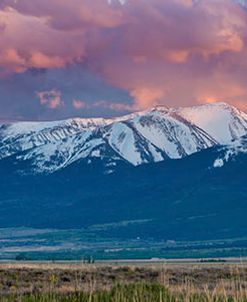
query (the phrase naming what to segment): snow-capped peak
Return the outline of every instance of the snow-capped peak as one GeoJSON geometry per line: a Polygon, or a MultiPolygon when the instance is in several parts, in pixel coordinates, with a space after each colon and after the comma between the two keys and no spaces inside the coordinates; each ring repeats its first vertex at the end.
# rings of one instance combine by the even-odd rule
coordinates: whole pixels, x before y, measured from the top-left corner
{"type": "Polygon", "coordinates": [[[247,132],[247,115],[236,108],[227,104],[223,102],[217,102],[219,103],[214,103],[197,106],[187,107],[182,108],[174,109],[175,112],[192,123],[196,125],[205,131],[217,141],[221,144],[225,144],[246,134],[247,132]]]}

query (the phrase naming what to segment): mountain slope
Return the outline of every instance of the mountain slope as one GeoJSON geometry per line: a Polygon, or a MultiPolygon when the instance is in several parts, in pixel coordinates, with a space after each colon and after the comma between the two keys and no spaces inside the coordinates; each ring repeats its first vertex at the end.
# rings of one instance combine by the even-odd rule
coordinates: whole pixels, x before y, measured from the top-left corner
{"type": "Polygon", "coordinates": [[[16,170],[24,168],[18,166],[29,163],[16,161],[12,157],[0,161],[1,180],[0,185],[1,194],[0,201],[0,227],[23,226],[45,228],[88,228],[94,225],[119,224],[119,227],[109,228],[103,228],[97,231],[103,236],[109,237],[134,238],[138,237],[145,238],[194,240],[245,236],[247,229],[246,215],[247,205],[247,191],[246,186],[247,172],[244,168],[247,163],[247,141],[244,137],[238,144],[237,152],[233,153],[223,165],[215,167],[215,160],[224,158],[227,152],[233,148],[237,150],[233,145],[226,147],[216,146],[181,159],[171,160],[135,167],[123,161],[118,161],[119,168],[114,174],[105,174],[103,170],[104,164],[100,158],[91,158],[92,162],[89,166],[86,159],[80,160],[52,174],[46,175],[38,174],[34,176],[22,176],[15,174],[16,170]],[[141,221],[121,227],[123,221],[141,221]],[[13,172],[6,175],[5,171],[13,172]]]}

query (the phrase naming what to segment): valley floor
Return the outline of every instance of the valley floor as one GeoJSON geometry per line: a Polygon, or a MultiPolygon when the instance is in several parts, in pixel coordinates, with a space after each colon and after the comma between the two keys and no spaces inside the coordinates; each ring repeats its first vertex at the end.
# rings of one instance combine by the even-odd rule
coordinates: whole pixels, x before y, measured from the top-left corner
{"type": "Polygon", "coordinates": [[[186,262],[182,263],[148,263],[133,264],[96,263],[92,264],[78,263],[51,263],[47,262],[33,263],[24,262],[0,263],[0,302],[11,302],[15,301],[26,302],[66,302],[100,301],[107,302],[143,302],[202,301],[230,301],[247,301],[247,263],[242,263],[236,264],[211,262],[205,263],[186,262]]]}
{"type": "Polygon", "coordinates": [[[78,261],[91,259],[107,261],[123,259],[140,259],[148,261],[150,259],[194,259],[198,262],[202,258],[224,258],[235,257],[240,258],[247,257],[247,237],[237,238],[229,238],[199,241],[193,241],[159,240],[139,238],[132,238],[126,239],[106,236],[102,236],[98,233],[100,228],[106,228],[105,224],[89,229],[54,230],[48,229],[12,228],[5,228],[0,229],[0,260],[30,260],[34,261],[55,260],[71,260],[78,261]]]}

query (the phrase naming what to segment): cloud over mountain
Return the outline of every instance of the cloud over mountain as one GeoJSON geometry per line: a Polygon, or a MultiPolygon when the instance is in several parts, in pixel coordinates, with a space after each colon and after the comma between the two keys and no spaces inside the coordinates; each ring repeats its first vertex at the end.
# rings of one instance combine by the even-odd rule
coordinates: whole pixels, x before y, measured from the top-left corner
{"type": "MultiPolygon", "coordinates": [[[[168,105],[183,105],[224,100],[246,109],[247,90],[245,82],[247,67],[246,59],[247,51],[246,37],[247,15],[245,9],[233,0],[210,0],[206,1],[178,0],[154,0],[150,1],[140,0],[129,0],[124,2],[95,0],[38,0],[34,2],[29,0],[3,0],[0,4],[0,73],[2,77],[10,77],[15,73],[25,73],[29,70],[38,69],[50,70],[57,69],[62,71],[71,66],[89,71],[98,76],[111,86],[128,92],[133,101],[132,107],[123,103],[122,107],[132,110],[145,108],[153,104],[164,103],[168,105]]],[[[61,86],[55,89],[62,90],[61,86]]]]}

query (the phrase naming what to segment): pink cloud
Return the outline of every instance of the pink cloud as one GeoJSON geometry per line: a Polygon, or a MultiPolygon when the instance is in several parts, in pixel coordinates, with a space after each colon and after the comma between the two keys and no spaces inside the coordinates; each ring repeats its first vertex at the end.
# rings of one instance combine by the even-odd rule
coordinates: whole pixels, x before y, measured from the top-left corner
{"type": "Polygon", "coordinates": [[[73,100],[73,102],[72,103],[74,108],[79,110],[80,109],[86,108],[87,107],[86,103],[80,100],[73,100]]]}
{"type": "MultiPolygon", "coordinates": [[[[0,4],[0,67],[6,72],[23,72],[30,68],[62,68],[70,64],[85,63],[93,72],[97,73],[113,86],[127,90],[136,102],[131,109],[142,109],[157,103],[165,103],[169,105],[184,105],[210,100],[223,100],[240,105],[244,108],[247,97],[247,90],[245,82],[247,67],[246,59],[247,55],[247,12],[232,0],[209,0],[205,1],[179,0],[128,0],[124,6],[113,0],[110,6],[107,0],[38,0],[34,1],[26,0],[13,1],[9,0],[3,0],[0,4]]],[[[101,106],[109,106],[109,108],[122,108],[129,105],[105,103],[101,102],[101,106]]],[[[83,108],[83,102],[75,100],[72,105],[77,109],[83,108]]]]}
{"type": "Polygon", "coordinates": [[[41,105],[51,109],[56,109],[61,106],[62,106],[63,103],[61,99],[61,92],[57,90],[53,89],[54,90],[46,91],[36,92],[36,94],[39,99],[41,105]]]}
{"type": "Polygon", "coordinates": [[[37,68],[57,68],[62,67],[64,66],[64,62],[63,59],[58,56],[49,56],[40,52],[33,52],[35,53],[31,54],[30,60],[29,62],[32,67],[37,68]]]}
{"type": "Polygon", "coordinates": [[[4,23],[5,28],[0,37],[0,66],[3,68],[13,72],[21,70],[24,71],[30,68],[56,68],[63,67],[75,61],[82,61],[85,54],[85,45],[84,32],[76,33],[68,35],[62,31],[54,29],[48,25],[49,17],[39,17],[27,15],[23,15],[17,11],[10,8],[0,11],[0,22],[4,23]],[[76,40],[80,40],[80,44],[76,43],[76,40]],[[11,51],[11,56],[7,54],[11,51]]]}
{"type": "Polygon", "coordinates": [[[108,101],[101,100],[96,102],[95,102],[89,105],[88,108],[101,108],[110,109],[117,112],[117,111],[130,110],[134,110],[134,107],[132,105],[121,103],[116,103],[108,101]]]}
{"type": "Polygon", "coordinates": [[[116,111],[130,110],[134,110],[134,107],[131,105],[126,104],[122,103],[116,103],[109,101],[101,100],[90,103],[87,103],[80,100],[73,100],[72,104],[74,108],[80,110],[80,109],[84,109],[101,108],[108,109],[118,112],[116,111]]]}

